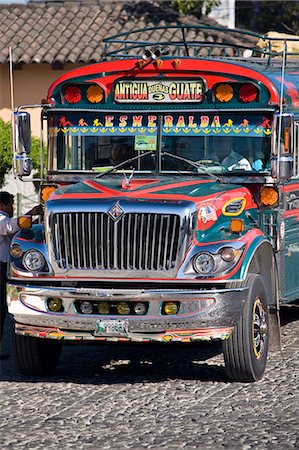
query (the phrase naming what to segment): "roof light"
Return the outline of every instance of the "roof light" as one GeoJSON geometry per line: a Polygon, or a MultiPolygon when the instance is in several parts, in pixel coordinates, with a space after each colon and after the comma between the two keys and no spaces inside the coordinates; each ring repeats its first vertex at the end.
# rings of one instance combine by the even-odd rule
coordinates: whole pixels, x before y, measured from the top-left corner
{"type": "Polygon", "coordinates": [[[75,104],[79,102],[81,100],[82,96],[81,90],[80,90],[78,86],[72,85],[67,86],[67,87],[64,92],[64,97],[67,102],[71,104],[75,104]]]}
{"type": "Polygon", "coordinates": [[[258,88],[254,85],[250,83],[247,83],[242,85],[239,91],[239,97],[243,102],[247,102],[248,103],[252,102],[257,98],[258,94],[258,88]]]}
{"type": "Polygon", "coordinates": [[[233,88],[230,84],[224,83],[218,85],[215,90],[215,96],[217,100],[224,103],[228,102],[233,98],[234,92],[233,88]]]}
{"type": "Polygon", "coordinates": [[[96,84],[92,84],[94,85],[89,86],[86,93],[87,98],[89,102],[94,103],[99,103],[103,100],[104,96],[104,92],[102,88],[96,84]]]}

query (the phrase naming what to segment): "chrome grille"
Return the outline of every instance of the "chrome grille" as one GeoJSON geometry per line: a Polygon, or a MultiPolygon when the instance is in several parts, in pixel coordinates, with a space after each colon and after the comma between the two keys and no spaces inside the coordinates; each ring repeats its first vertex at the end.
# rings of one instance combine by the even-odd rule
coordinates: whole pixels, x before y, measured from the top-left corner
{"type": "Polygon", "coordinates": [[[140,213],[126,213],[116,222],[107,214],[101,212],[71,213],[57,213],[52,216],[51,223],[53,242],[54,257],[58,267],[66,269],[112,269],[129,270],[133,269],[142,270],[169,270],[173,268],[177,259],[180,225],[180,216],[172,214],[140,213]]]}

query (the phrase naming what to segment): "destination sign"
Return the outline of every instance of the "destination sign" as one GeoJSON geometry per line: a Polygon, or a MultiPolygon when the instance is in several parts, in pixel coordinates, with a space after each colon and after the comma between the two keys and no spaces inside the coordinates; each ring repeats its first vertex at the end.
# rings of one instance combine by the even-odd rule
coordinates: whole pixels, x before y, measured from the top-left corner
{"type": "Polygon", "coordinates": [[[141,103],[184,103],[199,102],[202,100],[202,96],[204,89],[204,85],[203,80],[199,79],[193,80],[183,80],[178,81],[174,80],[166,80],[160,81],[154,80],[124,80],[116,83],[114,91],[114,99],[119,103],[129,103],[133,101],[141,103]]]}

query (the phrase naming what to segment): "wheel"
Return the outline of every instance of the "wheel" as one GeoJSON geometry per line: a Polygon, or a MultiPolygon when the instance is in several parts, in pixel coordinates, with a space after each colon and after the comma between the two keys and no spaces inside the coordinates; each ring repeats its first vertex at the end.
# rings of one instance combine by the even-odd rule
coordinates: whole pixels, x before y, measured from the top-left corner
{"type": "Polygon", "coordinates": [[[246,283],[248,287],[248,297],[241,317],[238,323],[236,324],[231,336],[226,340],[222,342],[226,372],[229,379],[236,381],[253,382],[261,379],[264,373],[266,365],[268,349],[269,331],[269,319],[267,305],[267,297],[261,277],[256,274],[249,274],[246,283]]]}
{"type": "Polygon", "coordinates": [[[62,346],[62,342],[58,341],[32,337],[28,336],[18,335],[13,332],[12,336],[12,354],[16,368],[20,373],[25,375],[40,376],[49,375],[53,373],[59,361],[62,346]]]}

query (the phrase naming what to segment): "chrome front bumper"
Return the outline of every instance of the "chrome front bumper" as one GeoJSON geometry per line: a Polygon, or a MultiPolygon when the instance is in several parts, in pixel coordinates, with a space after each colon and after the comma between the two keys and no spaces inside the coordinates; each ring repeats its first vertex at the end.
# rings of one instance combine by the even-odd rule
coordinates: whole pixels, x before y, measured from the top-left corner
{"type": "Polygon", "coordinates": [[[26,286],[9,282],[7,290],[7,297],[9,313],[13,315],[16,323],[16,333],[47,338],[78,340],[137,341],[181,341],[188,342],[196,340],[225,339],[229,336],[235,324],[241,316],[247,296],[247,288],[198,290],[167,289],[131,289],[127,290],[113,289],[97,289],[62,287],[50,287],[26,286]],[[120,301],[129,302],[134,301],[150,303],[147,315],[137,315],[119,316],[93,314],[91,315],[78,313],[74,305],[75,300],[113,302],[120,301]],[[99,319],[110,320],[125,320],[129,326],[125,336],[99,336],[96,332],[96,324],[99,319]],[[166,301],[180,301],[180,309],[177,315],[161,315],[161,304],[166,301]],[[64,313],[54,313],[49,311],[47,307],[47,298],[62,298],[64,306],[64,313]]]}

